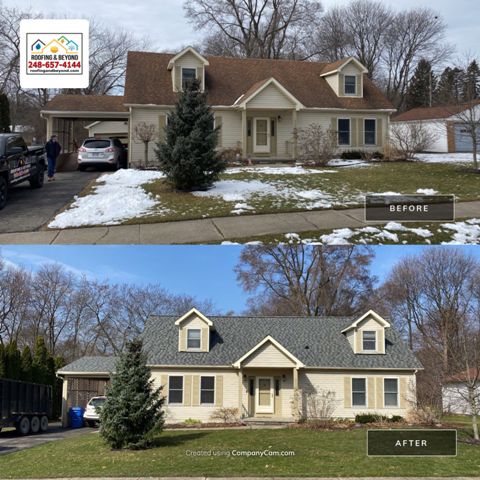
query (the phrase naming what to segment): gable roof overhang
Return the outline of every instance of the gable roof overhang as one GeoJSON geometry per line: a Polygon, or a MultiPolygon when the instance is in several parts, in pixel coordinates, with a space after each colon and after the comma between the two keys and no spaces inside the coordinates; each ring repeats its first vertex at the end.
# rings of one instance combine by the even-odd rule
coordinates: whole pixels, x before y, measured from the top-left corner
{"type": "Polygon", "coordinates": [[[264,90],[271,85],[274,85],[284,95],[290,100],[295,107],[296,110],[304,109],[305,107],[301,102],[278,81],[273,77],[271,77],[260,81],[254,84],[240,97],[235,101],[233,105],[241,109],[246,109],[248,103],[252,100],[264,90]]]}
{"type": "Polygon", "coordinates": [[[335,62],[325,67],[320,75],[322,77],[328,76],[334,74],[341,72],[347,65],[353,62],[362,73],[368,73],[368,70],[363,64],[353,57],[349,57],[336,62],[335,62]]]}
{"type": "Polygon", "coordinates": [[[389,322],[382,318],[382,317],[372,310],[370,310],[367,312],[354,322],[346,328],[345,329],[341,331],[341,333],[345,333],[352,329],[356,329],[361,322],[367,318],[371,316],[372,317],[377,321],[384,327],[387,328],[391,326],[389,322]]]}
{"type": "Polygon", "coordinates": [[[179,325],[193,315],[197,316],[205,322],[209,327],[213,327],[213,322],[204,315],[198,310],[196,308],[192,308],[192,309],[175,321],[175,325],[179,325]]]}
{"type": "Polygon", "coordinates": [[[247,352],[235,362],[233,363],[233,367],[237,368],[241,368],[241,364],[259,349],[267,343],[271,343],[294,363],[296,368],[300,368],[305,367],[304,363],[302,362],[289,351],[284,347],[270,335],[268,335],[260,342],[247,352]]]}
{"type": "Polygon", "coordinates": [[[199,53],[193,48],[193,47],[189,46],[185,48],[171,59],[168,64],[168,70],[172,70],[175,62],[183,56],[188,53],[190,53],[194,55],[204,66],[208,66],[209,64],[208,60],[199,53]]]}

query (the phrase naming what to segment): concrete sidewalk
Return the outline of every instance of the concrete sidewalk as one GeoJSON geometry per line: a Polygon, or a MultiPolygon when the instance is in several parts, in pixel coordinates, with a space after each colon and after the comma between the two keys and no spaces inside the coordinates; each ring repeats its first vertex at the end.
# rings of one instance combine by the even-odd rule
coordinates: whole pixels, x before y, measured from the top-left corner
{"type": "MultiPolygon", "coordinates": [[[[330,210],[228,217],[150,224],[112,226],[40,231],[21,233],[0,234],[0,244],[163,244],[178,244],[220,242],[233,239],[251,238],[257,236],[270,235],[342,228],[356,228],[366,226],[363,208],[342,210],[330,210]]],[[[456,203],[456,219],[480,217],[480,201],[456,203]]]]}

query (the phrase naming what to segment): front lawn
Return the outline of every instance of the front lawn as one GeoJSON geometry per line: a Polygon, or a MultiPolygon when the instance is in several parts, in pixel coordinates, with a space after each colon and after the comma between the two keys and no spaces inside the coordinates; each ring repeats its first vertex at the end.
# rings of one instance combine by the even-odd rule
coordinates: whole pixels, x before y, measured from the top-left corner
{"type": "Polygon", "coordinates": [[[233,168],[226,171],[212,189],[205,192],[184,193],[173,190],[157,172],[146,172],[127,170],[100,177],[94,187],[75,200],[67,210],[61,213],[49,224],[50,228],[63,228],[99,225],[152,223],[251,214],[350,208],[363,205],[363,195],[370,193],[428,193],[455,194],[460,201],[480,200],[480,174],[473,173],[466,165],[451,163],[398,162],[391,163],[365,164],[358,166],[316,168],[304,169],[300,167],[277,167],[233,168]]]}
{"type": "Polygon", "coordinates": [[[480,446],[459,443],[458,457],[440,458],[392,458],[370,458],[366,456],[366,429],[343,431],[327,431],[300,429],[288,429],[268,430],[264,429],[232,430],[227,429],[210,431],[166,431],[157,438],[156,447],[146,451],[112,451],[105,447],[99,435],[93,433],[49,443],[34,448],[0,457],[1,478],[90,477],[127,476],[133,477],[160,476],[320,476],[324,477],[351,476],[363,477],[368,476],[476,476],[480,471],[480,446]],[[295,456],[256,457],[232,456],[233,451],[257,451],[295,451],[295,456]],[[205,456],[192,456],[196,452],[211,452],[205,456]]]}

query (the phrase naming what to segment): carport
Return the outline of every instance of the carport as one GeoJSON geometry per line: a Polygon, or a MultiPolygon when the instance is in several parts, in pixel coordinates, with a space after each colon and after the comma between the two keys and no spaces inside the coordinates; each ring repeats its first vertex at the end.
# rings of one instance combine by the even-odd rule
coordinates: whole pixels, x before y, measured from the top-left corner
{"type": "Polygon", "coordinates": [[[60,143],[63,149],[63,153],[71,153],[76,151],[86,135],[83,124],[81,128],[81,133],[76,132],[76,122],[83,121],[113,121],[124,122],[129,120],[129,112],[128,108],[124,106],[124,96],[94,95],[79,95],[59,94],[49,101],[40,113],[42,117],[46,119],[46,136],[48,140],[53,134],[57,135],[60,143]]]}

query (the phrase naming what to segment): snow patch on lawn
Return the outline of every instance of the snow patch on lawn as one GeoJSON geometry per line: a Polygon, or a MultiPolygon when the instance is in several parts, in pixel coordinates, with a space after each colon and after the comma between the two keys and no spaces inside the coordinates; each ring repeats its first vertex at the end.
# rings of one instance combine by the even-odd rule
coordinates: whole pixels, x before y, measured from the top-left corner
{"type": "Polygon", "coordinates": [[[305,168],[300,166],[280,167],[240,167],[228,168],[224,173],[228,174],[249,173],[269,175],[296,175],[317,174],[321,174],[338,173],[338,170],[318,169],[313,169],[305,168]]]}
{"type": "Polygon", "coordinates": [[[473,155],[470,153],[420,153],[416,155],[416,160],[427,163],[466,163],[473,162],[473,155]]]}
{"type": "Polygon", "coordinates": [[[463,222],[459,222],[443,224],[442,223],[441,227],[455,232],[457,232],[453,234],[453,240],[449,242],[441,242],[444,244],[454,244],[458,245],[465,244],[476,244],[480,243],[480,219],[471,219],[463,222]]]}
{"type": "Polygon", "coordinates": [[[164,177],[162,173],[154,171],[145,171],[129,169],[122,169],[112,174],[105,174],[98,178],[93,193],[83,197],[77,197],[69,209],[57,215],[48,227],[54,229],[60,229],[92,225],[114,225],[135,217],[147,215],[154,207],[158,206],[158,202],[153,195],[144,191],[141,186],[152,182],[164,177]]]}
{"type": "Polygon", "coordinates": [[[327,166],[332,167],[345,167],[354,168],[372,166],[372,164],[368,162],[361,160],[351,160],[337,159],[333,159],[328,162],[327,166]]]}
{"type": "Polygon", "coordinates": [[[416,193],[428,195],[434,195],[438,193],[439,192],[433,189],[425,188],[420,188],[422,189],[417,189],[416,193]]]}

